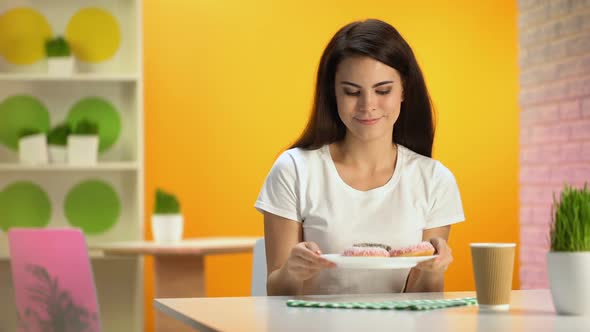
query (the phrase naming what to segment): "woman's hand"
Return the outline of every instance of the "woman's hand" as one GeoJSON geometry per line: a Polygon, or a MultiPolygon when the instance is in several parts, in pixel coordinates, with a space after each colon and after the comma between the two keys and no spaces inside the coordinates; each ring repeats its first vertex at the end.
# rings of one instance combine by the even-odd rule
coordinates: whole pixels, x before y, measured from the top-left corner
{"type": "Polygon", "coordinates": [[[440,237],[430,238],[430,243],[435,247],[435,254],[439,255],[434,259],[422,262],[415,266],[414,268],[424,272],[440,272],[444,273],[453,260],[452,252],[451,248],[447,244],[446,240],[440,237]]]}
{"type": "Polygon", "coordinates": [[[405,292],[440,292],[444,291],[444,273],[453,260],[452,252],[447,243],[450,231],[450,225],[424,230],[422,239],[431,243],[435,249],[435,252],[438,256],[434,259],[423,262],[411,269],[406,285],[405,292]]]}
{"type": "Polygon", "coordinates": [[[332,268],[336,266],[336,264],[321,257],[321,251],[317,244],[313,242],[300,242],[292,248],[290,255],[284,266],[285,270],[289,275],[290,277],[299,281],[303,281],[311,278],[317,274],[321,269],[332,268]]]}

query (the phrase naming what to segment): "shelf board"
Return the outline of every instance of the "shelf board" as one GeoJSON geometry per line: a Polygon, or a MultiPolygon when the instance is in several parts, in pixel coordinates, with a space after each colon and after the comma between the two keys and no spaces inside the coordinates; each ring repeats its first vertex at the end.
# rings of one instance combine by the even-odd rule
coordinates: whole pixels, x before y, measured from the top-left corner
{"type": "Polygon", "coordinates": [[[80,165],[58,164],[31,165],[16,163],[0,163],[0,171],[135,171],[139,168],[137,162],[100,162],[95,165],[80,165]]]}
{"type": "Polygon", "coordinates": [[[60,81],[65,82],[87,81],[92,82],[138,82],[139,76],[135,74],[105,74],[85,73],[81,73],[64,76],[51,75],[40,73],[2,73],[0,76],[0,81],[12,81],[16,82],[23,81],[45,81],[56,82],[60,81]]]}

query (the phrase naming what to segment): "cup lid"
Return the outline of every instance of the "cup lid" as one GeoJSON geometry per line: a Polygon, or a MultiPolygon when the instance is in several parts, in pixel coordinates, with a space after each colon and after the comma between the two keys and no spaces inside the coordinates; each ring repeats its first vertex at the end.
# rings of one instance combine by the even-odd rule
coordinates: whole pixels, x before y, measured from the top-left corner
{"type": "Polygon", "coordinates": [[[485,247],[498,248],[502,248],[515,247],[516,245],[516,243],[498,243],[490,242],[488,243],[470,243],[471,248],[472,247],[476,247],[480,248],[485,247]]]}

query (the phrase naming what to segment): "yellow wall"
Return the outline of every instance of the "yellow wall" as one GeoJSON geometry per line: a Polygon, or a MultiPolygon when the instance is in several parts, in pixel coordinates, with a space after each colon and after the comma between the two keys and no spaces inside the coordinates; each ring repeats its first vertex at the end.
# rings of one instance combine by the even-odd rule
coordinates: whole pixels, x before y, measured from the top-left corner
{"type": "MultiPolygon", "coordinates": [[[[277,154],[300,133],[306,121],[311,102],[314,75],[323,47],[338,28],[352,20],[373,17],[385,20],[396,26],[414,48],[427,80],[438,115],[438,130],[435,142],[435,157],[447,165],[458,178],[468,221],[453,228],[451,239],[456,261],[448,272],[447,290],[474,289],[468,243],[474,241],[517,241],[517,134],[518,130],[517,87],[516,0],[454,1],[452,6],[442,1],[392,1],[304,0],[300,1],[260,0],[255,1],[229,0],[174,1],[146,0],[144,6],[146,134],[146,237],[151,238],[148,219],[151,212],[155,186],[161,186],[179,194],[186,220],[186,236],[263,235],[261,216],[252,208],[261,184],[277,154]]],[[[251,255],[214,256],[206,261],[208,296],[245,296],[249,294],[251,255]]],[[[146,266],[146,311],[148,328],[152,323],[152,266],[149,260],[146,266]]]]}

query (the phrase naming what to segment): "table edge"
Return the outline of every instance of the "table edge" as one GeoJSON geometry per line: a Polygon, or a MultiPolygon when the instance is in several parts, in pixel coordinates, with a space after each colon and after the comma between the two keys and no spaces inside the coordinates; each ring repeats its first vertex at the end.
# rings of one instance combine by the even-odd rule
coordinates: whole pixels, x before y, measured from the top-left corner
{"type": "Polygon", "coordinates": [[[163,303],[156,299],[154,299],[153,304],[154,308],[155,308],[162,313],[191,327],[199,331],[208,332],[218,332],[220,331],[208,326],[203,324],[169,307],[163,303]]]}

